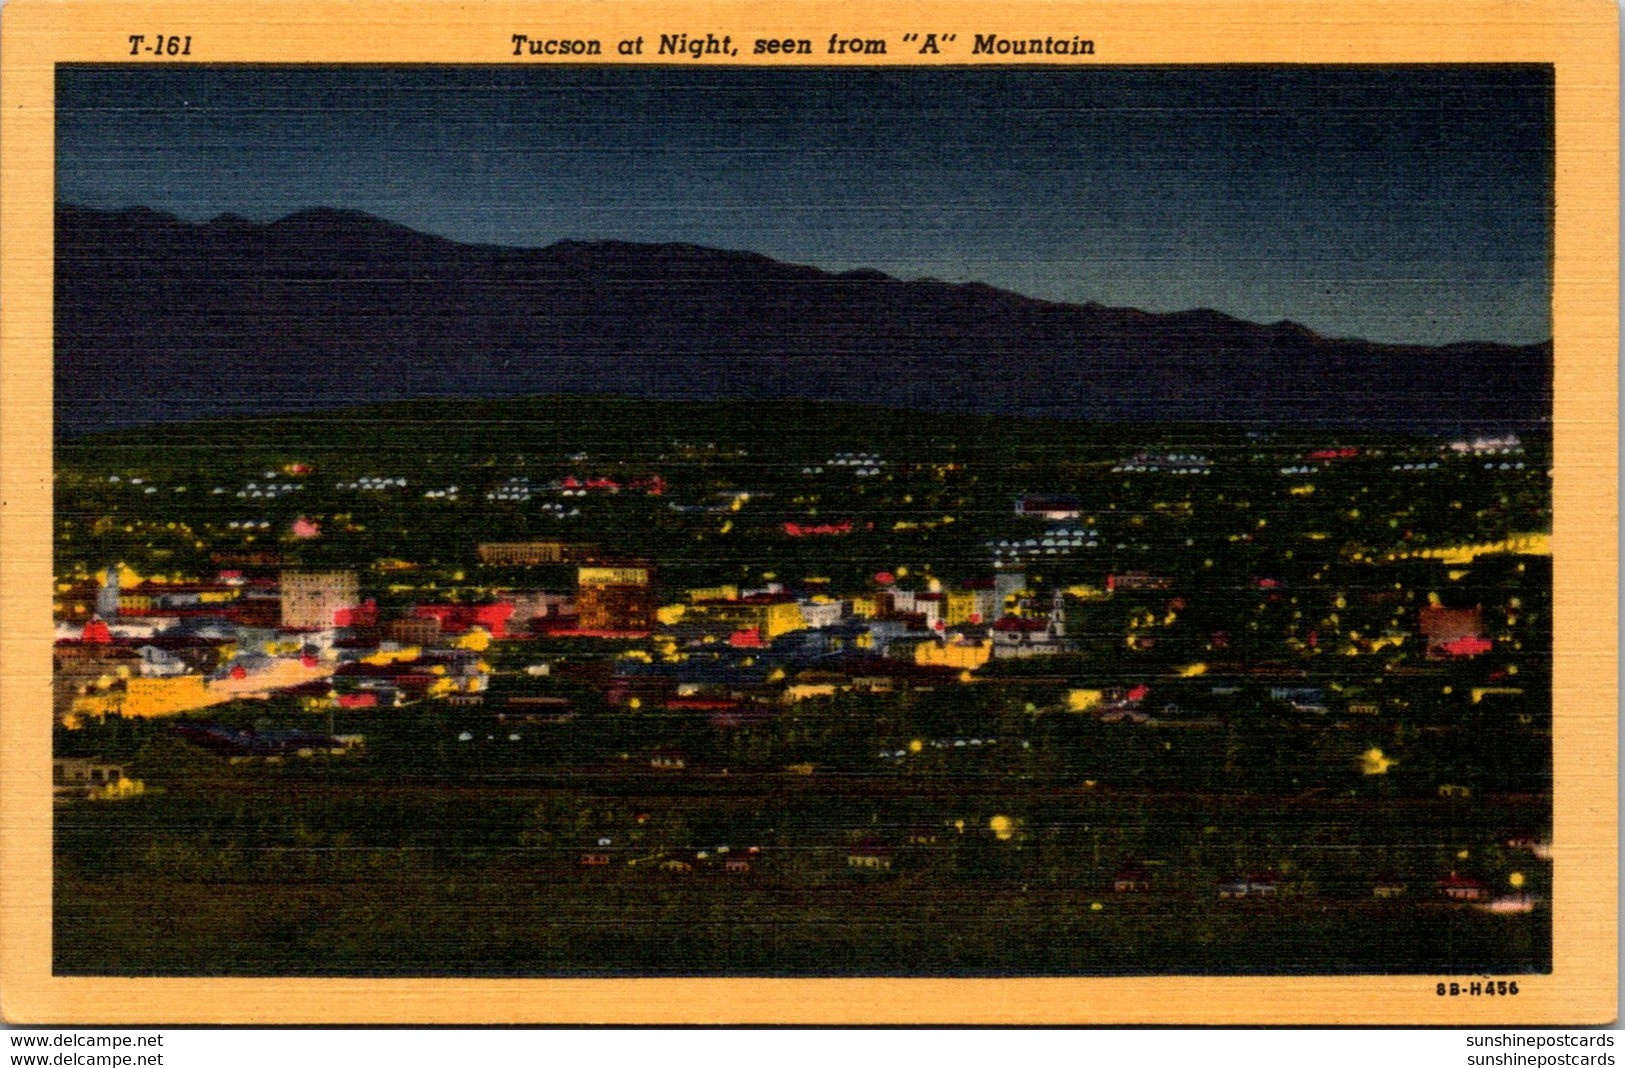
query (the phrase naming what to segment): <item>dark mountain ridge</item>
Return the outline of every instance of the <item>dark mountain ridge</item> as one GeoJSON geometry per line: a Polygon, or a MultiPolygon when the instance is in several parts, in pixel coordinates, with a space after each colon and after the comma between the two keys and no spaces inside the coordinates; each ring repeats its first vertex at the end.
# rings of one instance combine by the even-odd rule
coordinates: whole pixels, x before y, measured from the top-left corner
{"type": "Polygon", "coordinates": [[[680,399],[804,398],[920,409],[1094,420],[1498,427],[1548,420],[1551,406],[1551,347],[1472,343],[1427,348],[1324,338],[1295,323],[1253,324],[1208,309],[1166,314],[1037,300],[981,284],[899,280],[872,269],[832,273],[759,255],[676,244],[564,241],[541,249],[461,244],[351,211],[313,208],[264,225],[229,216],[194,224],[142,208],[110,213],[62,205],[57,211],[55,396],[59,432],[69,435],[147,422],[306,410],[409,397],[589,393],[680,399]]]}

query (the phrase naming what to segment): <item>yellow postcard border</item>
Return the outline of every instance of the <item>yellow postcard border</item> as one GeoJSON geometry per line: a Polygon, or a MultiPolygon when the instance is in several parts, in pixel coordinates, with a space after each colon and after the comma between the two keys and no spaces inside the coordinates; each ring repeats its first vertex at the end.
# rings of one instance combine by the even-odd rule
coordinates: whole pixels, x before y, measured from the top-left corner
{"type": "MultiPolygon", "coordinates": [[[[1169,1024],[1426,1024],[1460,1026],[1606,1023],[1617,1016],[1617,695],[1618,15],[1612,0],[1517,2],[1386,0],[1045,0],[1012,6],[961,0],[656,0],[456,3],[445,0],[287,0],[272,5],[238,0],[14,0],[0,12],[0,427],[0,1007],[11,1022],[462,1024],[490,1023],[1169,1024]],[[1020,979],[644,979],[596,980],[98,979],[50,975],[51,863],[50,749],[51,393],[54,65],[60,62],[131,62],[130,33],[191,34],[194,63],[512,63],[510,33],[556,36],[613,40],[665,31],[732,33],[737,40],[830,34],[899,38],[903,32],[1077,33],[1097,41],[1097,55],[1059,62],[1099,64],[1364,63],[1551,63],[1556,68],[1557,120],[1555,305],[1556,397],[1554,497],[1556,775],[1554,971],[1521,979],[1517,998],[1438,998],[1433,977],[1020,979]]],[[[961,58],[889,55],[885,63],[965,63],[961,58]]],[[[609,54],[594,62],[670,62],[609,54]]],[[[829,64],[820,56],[775,62],[829,64]]]]}

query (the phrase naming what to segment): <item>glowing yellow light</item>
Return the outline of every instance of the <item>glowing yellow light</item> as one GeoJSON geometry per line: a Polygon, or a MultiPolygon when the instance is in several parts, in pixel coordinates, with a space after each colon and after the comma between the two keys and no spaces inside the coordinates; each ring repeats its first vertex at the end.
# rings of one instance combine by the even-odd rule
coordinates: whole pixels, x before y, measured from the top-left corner
{"type": "Polygon", "coordinates": [[[1361,772],[1366,775],[1376,775],[1385,774],[1395,761],[1386,757],[1380,748],[1373,747],[1361,755],[1361,772]]]}
{"type": "Polygon", "coordinates": [[[1099,902],[1093,902],[1090,907],[1091,911],[1099,912],[1103,910],[1103,905],[1099,902]]]}
{"type": "Polygon", "coordinates": [[[1069,691],[1067,700],[1069,711],[1080,712],[1088,711],[1100,704],[1104,698],[1104,692],[1100,690],[1087,690],[1080,689],[1069,691]]]}
{"type": "Polygon", "coordinates": [[[1006,841],[1012,838],[1014,833],[1014,825],[1012,820],[1007,816],[1000,814],[990,818],[989,826],[999,840],[1006,841]]]}
{"type": "Polygon", "coordinates": [[[1520,872],[1514,872],[1509,875],[1508,881],[1511,886],[1515,888],[1521,888],[1525,882],[1525,876],[1520,872]]]}
{"type": "Polygon", "coordinates": [[[954,826],[957,832],[963,833],[965,826],[965,821],[962,819],[955,821],[954,826]]]}
{"type": "Polygon", "coordinates": [[[635,710],[641,708],[642,703],[640,698],[632,697],[627,702],[628,707],[635,710]]]}
{"type": "Polygon", "coordinates": [[[920,753],[924,747],[923,741],[919,739],[914,739],[909,744],[909,751],[912,753],[920,753]]]}
{"type": "Polygon", "coordinates": [[[1464,849],[1457,852],[1457,859],[1464,860],[1468,859],[1470,854],[1468,850],[1464,849]]]}

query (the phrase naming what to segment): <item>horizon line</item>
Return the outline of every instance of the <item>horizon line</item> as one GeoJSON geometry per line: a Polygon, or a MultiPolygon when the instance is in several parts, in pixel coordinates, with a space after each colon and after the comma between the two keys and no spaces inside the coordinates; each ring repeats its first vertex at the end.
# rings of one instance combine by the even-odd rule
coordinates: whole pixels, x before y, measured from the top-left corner
{"type": "Polygon", "coordinates": [[[1329,342],[1354,342],[1392,348],[1450,349],[1455,347],[1491,345],[1515,349],[1527,349],[1553,345],[1553,334],[1532,342],[1467,337],[1439,343],[1412,341],[1379,341],[1356,335],[1324,332],[1290,316],[1268,321],[1251,319],[1208,305],[1157,311],[1133,305],[1109,305],[1095,300],[1071,301],[1039,296],[981,280],[952,281],[928,275],[905,277],[874,267],[833,268],[786,259],[752,249],[730,248],[679,240],[639,241],[617,238],[559,237],[544,243],[504,243],[463,240],[359,209],[323,204],[307,205],[270,218],[258,218],[226,210],[202,219],[134,203],[108,209],[66,200],[56,200],[53,213],[66,209],[105,215],[147,214],[197,228],[226,220],[239,221],[255,227],[270,227],[304,216],[328,213],[366,220],[465,248],[540,251],[567,245],[618,246],[633,248],[676,248],[757,257],[786,266],[801,267],[837,277],[869,271],[903,284],[936,284],[955,288],[980,287],[1045,305],[1133,313],[1162,317],[1217,315],[1235,322],[1262,327],[1300,329],[1329,342]]]}

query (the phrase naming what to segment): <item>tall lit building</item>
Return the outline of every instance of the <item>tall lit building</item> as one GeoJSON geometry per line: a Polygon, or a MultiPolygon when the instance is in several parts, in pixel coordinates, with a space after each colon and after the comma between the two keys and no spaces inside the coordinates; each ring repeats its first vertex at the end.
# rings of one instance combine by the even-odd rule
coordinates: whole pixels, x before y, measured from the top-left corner
{"type": "Polygon", "coordinates": [[[96,614],[104,619],[112,619],[118,616],[120,591],[119,574],[119,564],[111,563],[107,566],[105,583],[98,592],[96,599],[96,614]]]}
{"type": "Polygon", "coordinates": [[[357,572],[346,570],[312,571],[282,571],[280,578],[281,608],[281,626],[288,628],[327,628],[335,626],[337,613],[356,608],[360,602],[357,572]]]}
{"type": "Polygon", "coordinates": [[[580,629],[589,630],[644,632],[654,629],[658,605],[652,583],[652,569],[645,563],[583,565],[578,571],[577,611],[580,629]]]}

